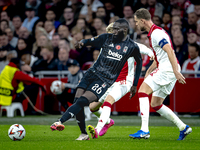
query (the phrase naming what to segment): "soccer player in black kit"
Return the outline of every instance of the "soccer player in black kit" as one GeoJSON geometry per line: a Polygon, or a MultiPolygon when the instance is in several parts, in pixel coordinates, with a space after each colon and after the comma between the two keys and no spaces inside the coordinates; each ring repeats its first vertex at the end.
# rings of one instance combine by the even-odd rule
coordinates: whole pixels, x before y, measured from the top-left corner
{"type": "Polygon", "coordinates": [[[136,67],[136,71],[133,84],[130,90],[130,98],[134,96],[137,90],[137,86],[142,66],[142,60],[139,48],[136,43],[127,36],[129,28],[129,23],[124,19],[118,19],[113,26],[113,34],[102,34],[90,39],[86,39],[82,40],[75,45],[76,48],[80,48],[83,46],[87,46],[89,45],[97,47],[101,47],[100,53],[98,59],[90,69],[86,72],[84,76],[81,80],[78,86],[73,105],[69,107],[60,119],[56,122],[51,125],[50,129],[61,131],[65,128],[63,124],[66,121],[75,116],[81,130],[82,134],[87,134],[85,126],[84,106],[89,106],[90,103],[98,100],[116,80],[121,70],[129,57],[134,57],[137,64],[136,67]]]}

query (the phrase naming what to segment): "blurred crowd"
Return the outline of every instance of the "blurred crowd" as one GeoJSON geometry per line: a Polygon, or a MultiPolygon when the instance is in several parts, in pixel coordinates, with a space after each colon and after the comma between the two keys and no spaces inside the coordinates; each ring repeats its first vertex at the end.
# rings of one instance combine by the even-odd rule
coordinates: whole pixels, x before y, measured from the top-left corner
{"type": "MultiPolygon", "coordinates": [[[[113,0],[0,0],[0,72],[9,62],[11,58],[16,57],[20,58],[24,63],[21,67],[22,71],[34,75],[35,72],[43,70],[68,70],[69,62],[73,60],[77,60],[82,70],[87,70],[94,62],[97,58],[100,50],[95,47],[84,47],[81,49],[75,49],[74,44],[82,39],[87,39],[106,32],[106,28],[109,23],[113,22],[119,18],[124,18],[128,20],[130,24],[129,34],[132,39],[149,47],[149,42],[147,37],[148,33],[143,33],[137,30],[133,17],[134,12],[140,8],[147,8],[151,13],[153,22],[158,26],[163,27],[171,37],[176,56],[182,68],[183,72],[200,70],[199,48],[200,42],[200,0],[113,0]]],[[[143,66],[142,70],[144,73],[150,64],[149,57],[143,54],[143,66]]],[[[198,75],[185,74],[186,77],[193,77],[198,75]]]]}

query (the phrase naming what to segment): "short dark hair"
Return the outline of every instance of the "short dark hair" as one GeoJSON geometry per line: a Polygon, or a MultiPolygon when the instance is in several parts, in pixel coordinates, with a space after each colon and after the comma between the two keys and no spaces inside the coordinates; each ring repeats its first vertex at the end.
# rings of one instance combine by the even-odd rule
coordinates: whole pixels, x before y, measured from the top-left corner
{"type": "Polygon", "coordinates": [[[117,22],[121,24],[126,24],[127,28],[129,28],[129,24],[127,20],[123,18],[121,18],[115,21],[116,22],[117,22]]]}
{"type": "Polygon", "coordinates": [[[197,50],[199,53],[200,50],[200,46],[196,43],[191,43],[193,44],[188,44],[188,46],[191,46],[196,48],[196,52],[197,50]]]}
{"type": "Polygon", "coordinates": [[[151,20],[149,19],[151,19],[151,15],[148,10],[144,8],[141,8],[137,10],[134,14],[134,16],[135,16],[139,19],[151,20]]]}

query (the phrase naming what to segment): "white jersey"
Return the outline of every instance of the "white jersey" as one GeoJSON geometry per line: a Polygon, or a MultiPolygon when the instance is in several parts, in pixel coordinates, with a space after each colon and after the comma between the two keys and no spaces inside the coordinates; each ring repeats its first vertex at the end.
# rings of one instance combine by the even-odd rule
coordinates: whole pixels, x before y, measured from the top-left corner
{"type": "MultiPolygon", "coordinates": [[[[130,83],[132,85],[134,77],[134,58],[132,57],[130,57],[125,64],[120,73],[116,81],[114,82],[120,82],[118,81],[123,82],[130,83]]],[[[150,57],[154,56],[153,51],[149,48],[144,45],[136,42],[134,43],[138,43],[137,44],[140,50],[140,53],[148,55],[150,57]]]]}
{"type": "Polygon", "coordinates": [[[173,69],[168,57],[167,52],[166,52],[162,49],[165,44],[170,44],[173,49],[173,46],[171,40],[169,36],[165,30],[159,27],[154,24],[151,28],[148,34],[149,41],[150,45],[154,51],[155,57],[156,62],[157,60],[159,70],[162,71],[173,71],[173,69]]]}
{"type": "MultiPolygon", "coordinates": [[[[99,102],[103,103],[107,96],[107,95],[111,95],[114,98],[115,102],[116,102],[122,98],[123,96],[129,92],[131,87],[133,83],[134,77],[134,58],[132,57],[130,57],[125,64],[120,73],[120,74],[115,82],[106,92],[99,100],[99,102]]],[[[144,45],[139,43],[137,43],[140,50],[140,53],[148,55],[150,57],[154,56],[153,51],[144,45]]]]}

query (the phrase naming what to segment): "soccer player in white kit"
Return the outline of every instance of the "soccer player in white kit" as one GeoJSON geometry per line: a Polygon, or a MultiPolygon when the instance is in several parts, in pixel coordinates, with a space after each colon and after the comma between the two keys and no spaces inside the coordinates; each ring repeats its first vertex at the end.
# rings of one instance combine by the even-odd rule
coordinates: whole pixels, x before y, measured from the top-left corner
{"type": "Polygon", "coordinates": [[[145,79],[139,89],[138,94],[140,105],[141,118],[142,122],[141,129],[134,134],[128,135],[133,138],[142,138],[149,139],[150,135],[148,124],[149,120],[149,103],[148,94],[149,96],[152,92],[151,107],[162,116],[173,122],[180,130],[180,134],[178,140],[184,140],[185,136],[192,132],[192,128],[185,124],[173,113],[171,109],[162,104],[166,96],[170,94],[177,80],[179,83],[186,84],[185,79],[180,72],[180,65],[179,65],[174,52],[171,40],[165,30],[157,26],[152,22],[150,13],[147,9],[141,8],[135,12],[134,17],[137,27],[142,31],[149,31],[148,36],[150,45],[153,50],[155,55],[155,59],[153,63],[149,68],[145,76],[145,79]]]}
{"type": "MultiPolygon", "coordinates": [[[[120,74],[115,82],[106,92],[99,100],[99,102],[95,102],[91,103],[89,107],[90,107],[91,111],[99,118],[99,121],[95,129],[92,125],[88,125],[88,130],[90,131],[92,138],[98,138],[98,136],[103,136],[112,125],[114,125],[114,120],[110,119],[111,106],[116,102],[122,98],[123,96],[129,92],[133,83],[134,75],[134,58],[132,57],[130,57],[122,69],[120,73],[120,74]],[[103,104],[103,108],[99,107],[103,104]]],[[[154,56],[153,51],[144,45],[136,42],[138,45],[141,54],[145,54],[149,56],[152,59],[154,59],[154,56]]],[[[109,29],[113,27],[110,25],[106,28],[109,29]]]]}

